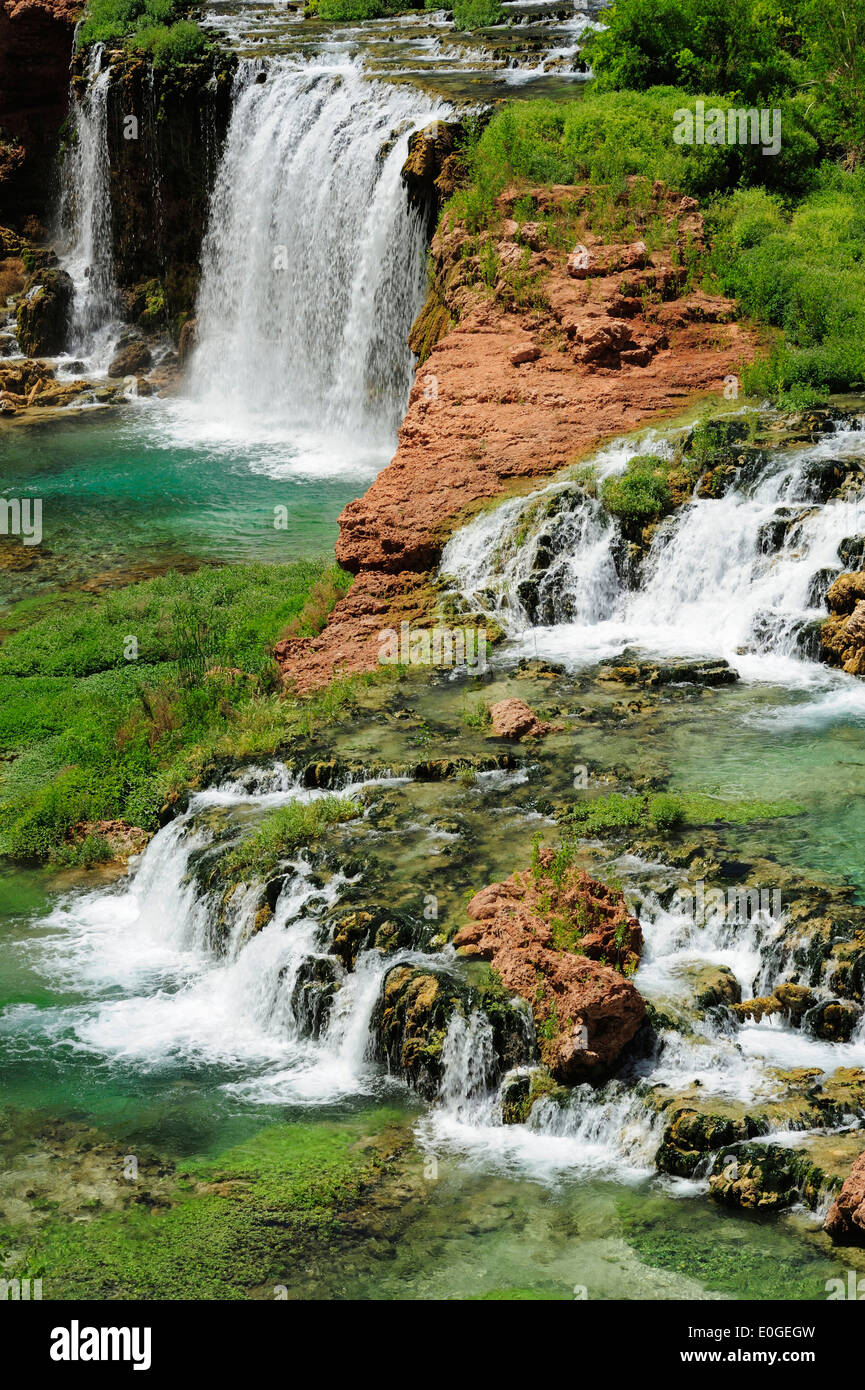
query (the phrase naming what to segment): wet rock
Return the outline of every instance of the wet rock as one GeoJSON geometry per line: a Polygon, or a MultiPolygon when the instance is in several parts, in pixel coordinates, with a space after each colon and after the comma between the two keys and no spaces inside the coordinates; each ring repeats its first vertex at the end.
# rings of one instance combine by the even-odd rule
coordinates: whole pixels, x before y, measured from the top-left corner
{"type": "Polygon", "coordinates": [[[598,680],[603,681],[612,681],[648,687],[690,683],[711,686],[731,684],[739,681],[738,673],[724,660],[686,661],[667,663],[652,663],[623,660],[605,664],[598,670],[598,680]]]}
{"type": "Polygon", "coordinates": [[[826,1218],[824,1228],[836,1244],[865,1246],[865,1152],[855,1162],[826,1218]]]}
{"type": "Polygon", "coordinates": [[[108,370],[108,376],[113,379],[134,375],[149,368],[152,364],[152,355],[150,349],[145,343],[136,340],[127,343],[121,347],[112,360],[108,370]]]}
{"type": "Polygon", "coordinates": [[[45,269],[33,276],[18,306],[16,332],[22,351],[29,357],[51,357],[61,353],[65,346],[74,294],[73,282],[65,271],[58,269],[45,269]]]}
{"type": "Polygon", "coordinates": [[[740,987],[737,978],[729,967],[707,963],[698,965],[685,972],[690,975],[694,994],[694,1000],[698,1007],[707,1008],[738,1003],[741,997],[740,987]]]}
{"type": "Polygon", "coordinates": [[[746,1210],[779,1210],[801,1202],[813,1209],[817,1206],[830,1180],[808,1157],[795,1149],[779,1145],[742,1144],[723,1157],[723,1169],[709,1177],[710,1194],[715,1200],[725,1205],[746,1210]]]}

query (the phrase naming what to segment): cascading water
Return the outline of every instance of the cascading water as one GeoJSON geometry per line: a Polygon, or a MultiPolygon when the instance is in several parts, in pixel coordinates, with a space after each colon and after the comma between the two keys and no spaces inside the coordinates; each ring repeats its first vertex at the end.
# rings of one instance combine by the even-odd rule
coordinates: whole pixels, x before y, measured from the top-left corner
{"type": "MultiPolygon", "coordinates": [[[[457,532],[445,549],[440,569],[467,603],[495,614],[519,648],[581,667],[631,648],[660,657],[725,656],[745,677],[811,680],[815,668],[801,658],[801,637],[808,623],[825,616],[818,581],[823,572],[841,572],[838,543],[865,531],[865,498],[835,499],[821,506],[815,494],[815,479],[826,460],[855,462],[865,456],[865,434],[847,423],[815,445],[771,456],[757,480],[745,480],[720,499],[695,499],[659,527],[634,589],[622,561],[627,549],[617,525],[577,483],[553,483],[536,495],[509,503],[457,532]]],[[[629,458],[647,449],[646,441],[612,446],[596,459],[598,480],[623,470],[629,458]]]]}
{"type": "Polygon", "coordinates": [[[410,386],[412,360],[405,340],[422,300],[425,276],[424,237],[420,218],[410,209],[400,175],[411,131],[429,123],[442,109],[422,106],[416,92],[366,81],[357,66],[328,67],[276,61],[267,68],[249,60],[238,74],[233,116],[212,202],[198,311],[198,345],[192,368],[192,390],[209,414],[255,432],[262,417],[285,424],[295,450],[331,453],[352,447],[391,452],[410,386]]]}
{"type": "Polygon", "coordinates": [[[117,288],[114,275],[108,135],[108,100],[112,69],[105,65],[104,46],[94,45],[86,65],[84,90],[80,97],[73,86],[71,109],[74,134],[63,163],[60,214],[61,263],[73,281],[75,292],[69,336],[70,355],[86,359],[93,374],[106,370],[113,345],[120,330],[117,288]]]}

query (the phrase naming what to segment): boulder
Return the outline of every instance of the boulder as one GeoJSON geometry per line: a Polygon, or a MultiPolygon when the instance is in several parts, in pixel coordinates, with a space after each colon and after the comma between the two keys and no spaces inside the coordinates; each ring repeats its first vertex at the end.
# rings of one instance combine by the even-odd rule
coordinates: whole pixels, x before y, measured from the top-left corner
{"type": "Polygon", "coordinates": [[[826,1218],[824,1228],[836,1244],[865,1246],[865,1153],[862,1153],[856,1160],[826,1218]]]}
{"type": "Polygon", "coordinates": [[[108,376],[113,379],[134,376],[152,366],[152,354],[146,344],[137,340],[123,344],[116,353],[108,369],[108,376]]]}
{"type": "Polygon", "coordinates": [[[490,707],[493,736],[517,740],[527,737],[539,737],[550,731],[550,725],[539,721],[533,710],[524,702],[516,698],[510,698],[498,702],[490,707]]]}
{"type": "Polygon", "coordinates": [[[647,1013],[642,998],[623,972],[635,969],[643,945],[640,923],[629,914],[622,895],[572,866],[562,871],[552,850],[541,851],[533,868],[482,890],[468,904],[470,923],[459,931],[453,941],[462,954],[488,961],[507,989],[525,999],[532,1010],[542,1060],[556,1081],[571,1084],[608,1075],[641,1026],[647,1013]]]}
{"type": "Polygon", "coordinates": [[[17,337],[22,350],[28,357],[57,356],[65,347],[74,294],[73,282],[65,271],[58,269],[45,269],[32,277],[19,304],[17,314],[17,337]]]}
{"type": "Polygon", "coordinates": [[[508,354],[511,364],[516,366],[535,361],[541,356],[540,349],[533,345],[529,344],[524,346],[515,346],[510,349],[508,354]]]}

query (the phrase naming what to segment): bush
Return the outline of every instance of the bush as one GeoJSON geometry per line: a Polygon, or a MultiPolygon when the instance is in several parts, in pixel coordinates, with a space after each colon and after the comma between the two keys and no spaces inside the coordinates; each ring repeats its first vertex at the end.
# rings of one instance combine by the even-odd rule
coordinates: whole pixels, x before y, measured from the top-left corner
{"type": "Polygon", "coordinates": [[[606,509],[621,522],[626,533],[637,533],[646,525],[659,520],[673,509],[673,499],[668,480],[669,463],[657,456],[643,455],[630,460],[624,474],[605,478],[601,491],[601,500],[606,509]]]}
{"type": "Polygon", "coordinates": [[[822,392],[851,390],[865,379],[865,265],[861,254],[865,229],[865,169],[850,173],[827,167],[821,173],[818,188],[791,211],[780,200],[757,190],[737,193],[728,203],[714,205],[710,218],[715,248],[710,261],[718,289],[738,299],[743,314],[783,330],[784,338],[769,355],[746,369],[744,380],[747,391],[774,396],[783,393],[822,392]]]}
{"type": "Polygon", "coordinates": [[[154,68],[165,70],[174,66],[199,60],[209,49],[211,41],[199,25],[184,17],[189,6],[182,0],[91,0],[79,34],[83,44],[124,42],[131,49],[152,54],[154,68]]]}
{"type": "Polygon", "coordinates": [[[457,30],[467,31],[498,24],[504,21],[506,15],[498,0],[454,0],[453,9],[453,22],[457,30]]]}

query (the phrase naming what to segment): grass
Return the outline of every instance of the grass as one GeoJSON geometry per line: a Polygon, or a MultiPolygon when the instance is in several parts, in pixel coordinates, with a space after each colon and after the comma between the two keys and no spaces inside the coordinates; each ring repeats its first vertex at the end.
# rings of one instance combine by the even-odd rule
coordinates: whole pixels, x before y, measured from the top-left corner
{"type": "Polygon", "coordinates": [[[582,838],[606,835],[624,829],[634,829],[646,826],[647,822],[656,830],[666,833],[685,828],[696,828],[720,823],[739,825],[802,814],[804,808],[791,801],[727,800],[702,793],[668,793],[649,795],[612,793],[605,796],[576,802],[560,819],[564,824],[574,827],[582,838]]]}
{"type": "MultiPolygon", "coordinates": [[[[287,627],[298,636],[313,635],[323,623],[325,595],[335,598],[348,587],[349,577],[335,567],[303,562],[292,565],[245,565],[201,570],[191,576],[168,575],[101,596],[63,595],[19,605],[5,618],[6,636],[0,654],[0,850],[19,859],[68,863],[72,845],[78,855],[77,826],[116,818],[149,830],[157,825],[160,808],[218,757],[266,754],[294,736],[305,736],[349,706],[360,681],[341,680],[308,701],[290,701],[283,695],[270,647],[287,627]]],[[[94,840],[91,845],[98,858],[105,853],[94,840]]]]}
{"type": "Polygon", "coordinates": [[[280,863],[298,850],[319,838],[332,826],[355,819],[362,814],[361,804],[347,797],[329,796],[307,803],[294,803],[276,809],[265,816],[255,832],[243,840],[225,860],[224,868],[228,876],[240,879],[261,881],[272,875],[280,863]]]}
{"type": "Polygon", "coordinates": [[[453,22],[456,29],[462,31],[468,31],[501,23],[507,18],[506,14],[498,0],[454,0],[453,9],[453,22]]]}

